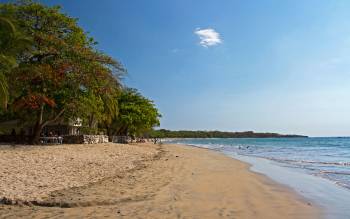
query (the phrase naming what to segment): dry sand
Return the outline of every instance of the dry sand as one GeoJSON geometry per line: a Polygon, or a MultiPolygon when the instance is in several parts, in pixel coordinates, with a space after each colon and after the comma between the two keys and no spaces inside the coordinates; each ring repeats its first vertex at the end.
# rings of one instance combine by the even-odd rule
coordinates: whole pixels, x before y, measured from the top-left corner
{"type": "Polygon", "coordinates": [[[103,145],[83,145],[16,148],[5,147],[0,149],[0,175],[4,181],[0,183],[0,196],[8,196],[14,199],[27,200],[16,205],[0,205],[0,218],[154,218],[277,218],[320,218],[319,209],[299,197],[289,189],[276,184],[264,176],[250,172],[247,164],[241,162],[212,151],[191,147],[175,145],[167,145],[157,146],[149,144],[135,145],[126,145],[107,144],[103,145]],[[29,161],[31,165],[24,165],[29,161]]]}
{"type": "Polygon", "coordinates": [[[134,168],[137,162],[150,158],[159,152],[154,147],[150,148],[118,144],[100,144],[98,145],[67,145],[45,146],[0,146],[0,197],[6,197],[7,199],[19,201],[39,201],[48,196],[51,192],[68,188],[82,186],[99,181],[106,178],[111,177],[134,168]]]}

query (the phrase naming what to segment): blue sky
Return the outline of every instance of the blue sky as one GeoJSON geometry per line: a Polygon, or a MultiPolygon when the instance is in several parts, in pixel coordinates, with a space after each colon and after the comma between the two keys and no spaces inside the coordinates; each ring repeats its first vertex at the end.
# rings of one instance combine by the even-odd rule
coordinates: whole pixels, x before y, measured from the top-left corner
{"type": "Polygon", "coordinates": [[[125,82],[128,86],[137,88],[145,95],[154,100],[162,114],[161,127],[169,129],[191,129],[241,131],[248,130],[303,134],[314,136],[341,136],[350,135],[350,1],[309,0],[305,1],[286,0],[244,1],[222,0],[218,1],[200,0],[79,0],[43,0],[47,5],[59,4],[71,16],[79,18],[79,24],[99,42],[98,48],[114,57],[123,63],[129,72],[125,82]]]}

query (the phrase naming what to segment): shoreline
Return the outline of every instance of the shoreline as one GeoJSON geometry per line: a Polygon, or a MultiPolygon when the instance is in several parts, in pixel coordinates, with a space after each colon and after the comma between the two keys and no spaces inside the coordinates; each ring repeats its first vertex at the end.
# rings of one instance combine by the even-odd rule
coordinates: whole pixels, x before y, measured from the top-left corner
{"type": "Polygon", "coordinates": [[[324,218],[340,219],[345,218],[349,218],[350,214],[347,203],[350,203],[350,190],[339,185],[330,180],[305,173],[302,169],[296,169],[284,166],[277,162],[266,158],[246,155],[240,155],[234,152],[228,151],[223,151],[201,146],[193,144],[178,143],[181,145],[186,145],[192,147],[200,148],[220,153],[231,158],[249,164],[249,171],[250,171],[268,178],[277,183],[275,184],[281,185],[303,199],[310,202],[319,209],[320,209],[324,218]]]}
{"type": "MultiPolygon", "coordinates": [[[[124,160],[133,160],[133,167],[122,171],[109,173],[110,169],[104,171],[107,176],[94,182],[48,192],[48,194],[40,200],[47,205],[38,206],[35,202],[28,205],[0,205],[0,215],[11,218],[22,217],[38,217],[42,216],[66,218],[79,217],[89,218],[94,217],[116,217],[135,218],[139,217],[160,218],[176,218],[180,217],[203,218],[280,218],[282,214],[284,218],[320,218],[321,210],[300,197],[288,188],[273,181],[261,174],[255,173],[249,170],[250,165],[220,153],[207,149],[184,145],[176,145],[164,144],[160,146],[145,143],[128,145],[106,144],[102,150],[99,145],[77,146],[82,148],[89,147],[95,154],[96,169],[102,157],[96,158],[100,152],[107,153],[111,150],[117,150],[124,148],[124,156],[107,165],[115,165],[122,169],[120,165],[124,160]]],[[[40,151],[53,149],[58,150],[59,146],[47,146],[49,147],[32,149],[40,151]]],[[[11,155],[11,150],[0,147],[0,158],[2,158],[4,150],[11,155]]],[[[71,155],[77,145],[65,148],[71,155]]],[[[76,159],[84,158],[77,155],[76,159]]],[[[0,194],[2,188],[0,184],[0,194]]]]}
{"type": "Polygon", "coordinates": [[[350,214],[347,203],[350,203],[350,191],[347,189],[327,179],[307,174],[301,170],[293,169],[289,167],[284,167],[273,161],[263,158],[240,155],[230,155],[235,159],[245,162],[251,165],[250,170],[256,173],[261,174],[284,186],[288,187],[304,199],[308,200],[320,209],[322,209],[322,213],[325,218],[340,219],[345,218],[349,218],[350,214]],[[286,175],[290,176],[288,178],[284,177],[286,175]]]}
{"type": "MultiPolygon", "coordinates": [[[[223,156],[231,159],[235,161],[240,162],[246,165],[246,170],[252,173],[262,181],[264,181],[269,185],[280,188],[280,189],[284,190],[291,195],[296,199],[301,201],[302,202],[307,203],[307,205],[312,206],[316,208],[318,212],[318,217],[324,218],[325,213],[320,205],[312,199],[302,195],[292,187],[287,184],[280,182],[254,166],[257,164],[254,164],[247,159],[240,159],[239,157],[251,157],[242,155],[238,156],[235,156],[227,154],[221,151],[203,147],[192,144],[188,144],[180,143],[181,144],[164,143],[170,145],[175,145],[187,147],[192,147],[197,149],[204,150],[210,152],[219,154],[223,156]]],[[[262,159],[264,158],[259,158],[262,159]]]]}

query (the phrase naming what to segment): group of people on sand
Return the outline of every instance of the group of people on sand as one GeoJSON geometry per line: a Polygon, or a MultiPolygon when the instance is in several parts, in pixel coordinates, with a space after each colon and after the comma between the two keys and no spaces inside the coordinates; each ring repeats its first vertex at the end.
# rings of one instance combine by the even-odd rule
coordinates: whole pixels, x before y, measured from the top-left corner
{"type": "Polygon", "coordinates": [[[140,138],[138,138],[134,139],[136,138],[131,138],[130,143],[136,142],[137,143],[142,143],[151,142],[155,144],[159,143],[161,142],[160,138],[152,138],[150,139],[142,137],[140,138]]]}
{"type": "Polygon", "coordinates": [[[62,144],[63,142],[63,137],[61,136],[59,132],[53,132],[51,131],[47,133],[42,132],[41,135],[40,140],[41,138],[41,143],[45,144],[52,143],[62,144]]]}
{"type": "Polygon", "coordinates": [[[150,139],[142,137],[140,138],[131,137],[130,142],[131,143],[135,142],[138,143],[142,143],[151,142],[155,144],[160,143],[161,143],[161,139],[159,138],[152,138],[150,139]]]}
{"type": "Polygon", "coordinates": [[[143,137],[141,138],[136,139],[136,143],[145,143],[146,141],[143,137]]]}

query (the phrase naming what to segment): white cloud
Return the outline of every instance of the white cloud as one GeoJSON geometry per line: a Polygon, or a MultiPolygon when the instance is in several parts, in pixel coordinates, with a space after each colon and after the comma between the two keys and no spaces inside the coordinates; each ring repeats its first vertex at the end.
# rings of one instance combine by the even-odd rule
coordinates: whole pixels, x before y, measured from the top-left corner
{"type": "Polygon", "coordinates": [[[214,46],[219,44],[223,42],[222,41],[220,37],[220,34],[213,29],[211,28],[203,29],[197,28],[194,33],[200,38],[200,45],[202,45],[204,47],[214,46]]]}

